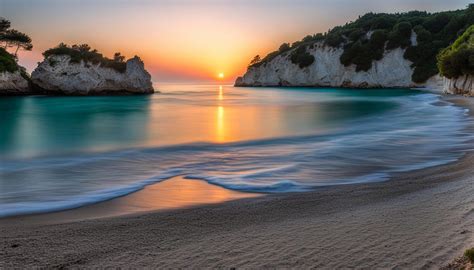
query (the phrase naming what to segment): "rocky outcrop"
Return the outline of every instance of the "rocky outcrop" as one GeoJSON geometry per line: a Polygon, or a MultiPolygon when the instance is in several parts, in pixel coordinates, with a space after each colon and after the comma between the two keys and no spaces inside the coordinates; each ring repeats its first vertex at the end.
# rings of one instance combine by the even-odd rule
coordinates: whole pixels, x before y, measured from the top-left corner
{"type": "Polygon", "coordinates": [[[121,94],[149,94],[154,92],[150,74],[145,70],[143,62],[136,56],[126,62],[126,69],[123,73],[111,68],[102,67],[100,64],[94,64],[82,61],[79,63],[74,63],[70,62],[70,56],[66,55],[52,55],[39,64],[39,65],[33,72],[31,76],[33,84],[47,94],[70,95],[98,95],[121,94]]]}
{"type": "Polygon", "coordinates": [[[444,79],[444,91],[449,94],[456,94],[470,96],[474,96],[474,76],[472,75],[465,75],[460,77],[451,79],[445,78],[444,79]]]}
{"type": "Polygon", "coordinates": [[[0,96],[9,95],[25,95],[31,93],[28,80],[23,77],[20,71],[13,72],[15,73],[7,72],[0,72],[0,96]]]}
{"type": "MultiPolygon", "coordinates": [[[[306,50],[316,59],[311,65],[305,68],[301,68],[291,62],[290,57],[291,51],[280,55],[268,62],[256,67],[250,67],[243,77],[239,77],[235,83],[236,86],[305,86],[328,87],[371,88],[383,87],[392,88],[424,87],[424,84],[418,84],[412,81],[413,68],[412,67],[412,62],[404,58],[404,49],[399,48],[385,52],[384,57],[378,61],[374,61],[371,68],[367,71],[356,71],[356,67],[353,65],[347,67],[340,63],[340,58],[343,52],[343,48],[335,48],[318,43],[306,50]]],[[[412,38],[412,42],[417,39],[412,38]]]]}

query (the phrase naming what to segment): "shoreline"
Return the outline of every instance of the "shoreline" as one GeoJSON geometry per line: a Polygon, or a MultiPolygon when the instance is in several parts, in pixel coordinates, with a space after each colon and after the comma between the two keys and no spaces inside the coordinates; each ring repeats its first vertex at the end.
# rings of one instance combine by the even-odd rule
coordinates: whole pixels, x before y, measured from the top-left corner
{"type": "Polygon", "coordinates": [[[6,267],[90,267],[94,266],[167,267],[321,267],[325,268],[342,267],[389,267],[400,266],[408,268],[440,267],[461,254],[463,250],[474,244],[472,229],[474,225],[474,190],[471,164],[474,160],[474,154],[466,154],[459,162],[407,173],[402,173],[390,181],[377,183],[350,185],[299,194],[273,195],[196,207],[59,224],[39,225],[19,223],[1,227],[0,232],[5,236],[1,247],[2,259],[0,263],[6,267]]]}
{"type": "MultiPolygon", "coordinates": [[[[6,267],[90,267],[94,266],[133,267],[184,267],[304,268],[312,267],[333,268],[385,268],[398,266],[403,268],[440,267],[462,254],[465,249],[474,245],[474,184],[473,152],[468,152],[456,162],[414,171],[397,173],[389,181],[328,187],[302,193],[277,194],[213,204],[111,217],[65,222],[46,218],[53,223],[44,224],[32,223],[13,217],[9,226],[4,226],[0,219],[0,233],[5,236],[1,249],[0,264],[6,267]]],[[[454,96],[442,98],[463,106],[469,106],[472,118],[472,101],[461,97],[454,96]]]]}
{"type": "Polygon", "coordinates": [[[49,212],[17,215],[4,217],[0,218],[0,226],[16,226],[20,223],[31,225],[45,225],[76,222],[89,220],[118,217],[135,216],[157,212],[170,211],[179,209],[223,203],[235,200],[243,200],[251,198],[255,198],[266,195],[259,193],[251,193],[229,190],[222,187],[210,184],[202,180],[187,179],[182,176],[176,176],[159,182],[148,185],[137,191],[125,195],[102,201],[69,209],[49,212]]]}

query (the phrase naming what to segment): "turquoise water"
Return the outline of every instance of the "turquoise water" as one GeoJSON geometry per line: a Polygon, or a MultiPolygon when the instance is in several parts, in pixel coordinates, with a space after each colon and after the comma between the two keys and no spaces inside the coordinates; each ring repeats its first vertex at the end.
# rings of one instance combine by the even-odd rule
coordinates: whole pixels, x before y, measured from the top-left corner
{"type": "Polygon", "coordinates": [[[163,93],[148,96],[104,97],[24,97],[0,99],[0,110],[2,117],[0,124],[0,216],[61,210],[106,200],[138,190],[147,185],[178,175],[204,180],[229,189],[256,192],[300,192],[323,186],[387,180],[392,173],[441,164],[457,159],[470,136],[465,130],[469,122],[466,110],[442,101],[434,94],[402,89],[384,90],[285,88],[234,88],[230,86],[202,85],[167,85],[158,87],[163,93]]]}

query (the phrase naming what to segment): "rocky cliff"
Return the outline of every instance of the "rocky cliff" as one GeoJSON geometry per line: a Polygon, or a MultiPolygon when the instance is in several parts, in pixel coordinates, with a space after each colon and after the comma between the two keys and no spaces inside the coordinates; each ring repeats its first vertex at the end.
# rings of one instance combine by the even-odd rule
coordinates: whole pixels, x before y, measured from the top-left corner
{"type": "MultiPolygon", "coordinates": [[[[341,63],[340,58],[344,51],[343,48],[337,48],[326,46],[322,43],[317,43],[316,45],[308,49],[307,52],[314,56],[314,61],[309,67],[301,68],[290,60],[291,51],[278,56],[270,61],[258,66],[250,67],[243,77],[239,77],[234,85],[239,86],[305,86],[328,87],[345,87],[364,88],[387,87],[393,88],[400,87],[424,87],[426,84],[419,84],[412,81],[413,68],[411,62],[403,57],[406,50],[399,48],[385,52],[381,60],[374,61],[371,68],[367,71],[356,71],[355,65],[345,66],[341,63]]],[[[412,42],[416,42],[416,38],[412,42]]]]}
{"type": "Polygon", "coordinates": [[[94,64],[82,61],[79,63],[72,63],[69,55],[53,55],[46,58],[32,73],[32,82],[44,92],[49,94],[82,95],[130,94],[149,94],[154,92],[150,74],[145,70],[143,62],[137,56],[131,59],[126,62],[126,69],[123,73],[111,68],[103,67],[99,64],[94,64]]]}
{"type": "Polygon", "coordinates": [[[456,94],[470,96],[474,96],[474,76],[470,75],[465,75],[460,77],[453,79],[444,78],[444,89],[446,93],[452,94],[456,94]]]}
{"type": "Polygon", "coordinates": [[[14,72],[0,72],[0,96],[5,95],[23,95],[30,94],[30,90],[29,83],[22,75],[20,71],[14,72]]]}

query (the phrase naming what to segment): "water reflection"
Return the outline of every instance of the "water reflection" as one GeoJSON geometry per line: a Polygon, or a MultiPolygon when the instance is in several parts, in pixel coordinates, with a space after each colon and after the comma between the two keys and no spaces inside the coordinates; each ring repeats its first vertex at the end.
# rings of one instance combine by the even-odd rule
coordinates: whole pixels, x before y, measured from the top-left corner
{"type": "Polygon", "coordinates": [[[101,151],[115,148],[118,143],[123,145],[132,144],[139,141],[146,141],[148,134],[143,132],[149,120],[148,112],[151,100],[149,96],[126,97],[128,98],[116,97],[22,97],[5,98],[0,100],[0,111],[4,119],[0,126],[0,158],[4,155],[14,155],[24,157],[87,150],[101,151]]]}
{"type": "MultiPolygon", "coordinates": [[[[429,166],[457,158],[465,137],[461,136],[466,122],[463,110],[452,106],[437,107],[438,97],[430,94],[414,94],[401,90],[369,90],[240,88],[212,86],[179,85],[172,90],[161,88],[162,94],[143,97],[41,98],[0,99],[0,180],[0,215],[70,208],[113,198],[138,190],[151,183],[180,175],[207,181],[229,189],[260,192],[300,191],[315,186],[382,180],[391,172],[429,166]]],[[[181,200],[190,200],[195,196],[214,196],[206,190],[206,194],[170,193],[171,196],[185,195],[181,200]]]]}
{"type": "Polygon", "coordinates": [[[217,131],[216,141],[219,142],[224,142],[226,141],[225,126],[225,118],[224,107],[222,106],[218,106],[217,109],[217,121],[216,125],[217,131]]]}
{"type": "Polygon", "coordinates": [[[359,92],[352,91],[252,88],[235,88],[223,85],[175,85],[159,87],[162,93],[150,96],[112,97],[33,97],[0,99],[0,112],[2,119],[0,126],[0,158],[12,159],[50,155],[59,155],[80,152],[97,152],[138,147],[150,147],[198,142],[230,142],[277,137],[324,133],[336,128],[344,127],[345,122],[372,115],[381,114],[394,108],[394,103],[386,99],[399,93],[384,91],[385,97],[358,97],[359,92]]]}
{"type": "MultiPolygon", "coordinates": [[[[217,106],[216,117],[216,141],[219,142],[224,142],[226,141],[225,134],[225,115],[224,108],[221,104],[223,103],[221,103],[217,106]]],[[[219,101],[222,101],[224,99],[223,94],[223,89],[222,85],[219,85],[218,98],[219,101]]]]}
{"type": "Polygon", "coordinates": [[[224,99],[223,92],[223,87],[221,84],[219,87],[219,91],[218,100],[222,100],[224,99]]]}

